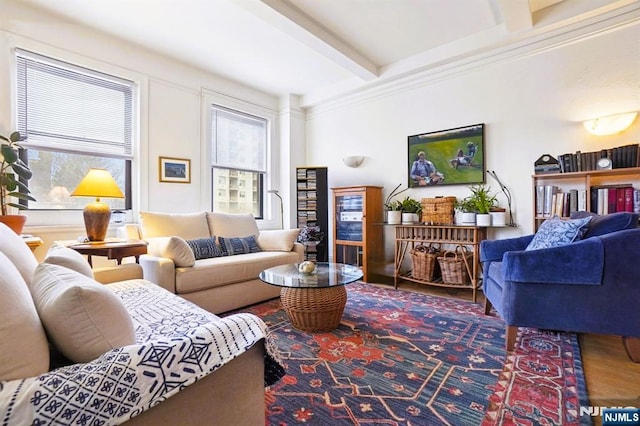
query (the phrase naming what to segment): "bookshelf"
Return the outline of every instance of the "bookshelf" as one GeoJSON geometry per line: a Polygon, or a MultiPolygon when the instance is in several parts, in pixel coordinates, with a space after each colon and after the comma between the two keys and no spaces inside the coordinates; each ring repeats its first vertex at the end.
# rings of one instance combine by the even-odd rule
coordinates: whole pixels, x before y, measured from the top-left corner
{"type": "Polygon", "coordinates": [[[334,217],[333,254],[334,262],[350,264],[361,267],[363,271],[363,281],[371,283],[377,270],[384,264],[383,257],[384,248],[383,237],[383,210],[382,187],[376,186],[354,186],[348,187],[332,188],[334,203],[334,217]]]}
{"type": "Polygon", "coordinates": [[[640,208],[640,167],[632,167],[630,168],[618,168],[606,170],[594,170],[574,172],[536,174],[532,176],[534,232],[538,229],[541,223],[555,213],[562,217],[568,217],[573,209],[582,210],[598,213],[598,203],[603,209],[605,201],[608,201],[609,189],[615,189],[616,199],[615,208],[610,204],[603,213],[611,213],[609,206],[613,207],[614,211],[627,211],[640,208]],[[623,201],[622,210],[617,199],[619,190],[629,186],[633,187],[631,207],[629,207],[628,195],[623,191],[622,196],[628,199],[623,201]],[[546,194],[540,195],[540,187],[556,187],[556,197],[553,197],[553,190],[546,190],[546,194]],[[569,198],[563,195],[563,202],[558,201],[558,194],[569,194],[569,198]],[[578,196],[573,207],[572,194],[578,196]],[[602,189],[608,190],[605,198],[604,192],[598,192],[602,189]]]}
{"type": "Polygon", "coordinates": [[[325,236],[321,243],[305,245],[305,260],[310,260],[320,262],[326,262],[328,259],[327,249],[329,236],[328,231],[328,202],[327,171],[327,167],[296,167],[297,227],[302,228],[306,226],[318,226],[325,236]]]}

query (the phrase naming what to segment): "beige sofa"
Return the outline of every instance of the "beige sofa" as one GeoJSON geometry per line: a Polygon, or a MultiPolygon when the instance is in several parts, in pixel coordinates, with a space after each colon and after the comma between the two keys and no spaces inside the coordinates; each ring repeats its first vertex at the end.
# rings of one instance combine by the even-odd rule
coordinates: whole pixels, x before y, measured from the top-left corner
{"type": "MultiPolygon", "coordinates": [[[[138,424],[145,425],[264,424],[264,386],[278,377],[265,378],[265,371],[277,371],[279,367],[265,350],[266,326],[258,317],[248,314],[237,314],[221,318],[145,280],[135,279],[104,285],[92,280],[93,272],[84,258],[72,249],[61,247],[50,251],[40,265],[25,243],[5,225],[0,224],[0,383],[0,413],[5,424],[138,424]]],[[[142,275],[138,264],[112,269],[111,277],[142,275]]]]}
{"type": "Polygon", "coordinates": [[[304,247],[296,241],[299,229],[285,230],[259,230],[256,222],[251,214],[229,214],[205,212],[175,214],[151,212],[141,212],[139,225],[126,225],[120,235],[130,239],[148,240],[148,254],[140,257],[140,263],[144,271],[145,278],[213,313],[222,313],[279,296],[280,288],[262,283],[257,276],[262,270],[277,265],[301,262],[304,257],[304,247]],[[250,239],[255,238],[259,251],[232,255],[227,255],[197,259],[189,243],[205,240],[230,243],[235,239],[250,239]]]}

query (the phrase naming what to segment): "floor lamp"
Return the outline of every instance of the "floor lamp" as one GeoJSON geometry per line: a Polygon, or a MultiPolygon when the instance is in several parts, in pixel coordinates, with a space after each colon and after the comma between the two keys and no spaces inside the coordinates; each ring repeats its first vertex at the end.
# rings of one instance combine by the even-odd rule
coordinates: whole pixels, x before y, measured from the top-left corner
{"type": "Polygon", "coordinates": [[[268,190],[267,192],[271,194],[273,194],[277,197],[278,197],[280,205],[280,225],[281,223],[280,229],[284,229],[283,207],[283,200],[281,196],[279,194],[278,190],[268,190]]]}

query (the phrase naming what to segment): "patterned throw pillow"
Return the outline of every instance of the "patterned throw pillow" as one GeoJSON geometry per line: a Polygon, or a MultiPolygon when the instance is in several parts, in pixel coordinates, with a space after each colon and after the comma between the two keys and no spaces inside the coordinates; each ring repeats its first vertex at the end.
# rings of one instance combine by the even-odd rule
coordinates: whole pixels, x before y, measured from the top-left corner
{"type": "Polygon", "coordinates": [[[241,254],[252,253],[260,252],[261,250],[254,235],[249,237],[237,238],[229,238],[219,237],[219,243],[222,250],[224,256],[229,256],[241,254]]]}
{"type": "Polygon", "coordinates": [[[580,240],[586,230],[586,225],[590,222],[591,217],[576,219],[563,220],[555,216],[543,222],[531,241],[525,250],[534,250],[561,246],[569,244],[576,240],[580,240]]]}
{"type": "Polygon", "coordinates": [[[186,242],[189,246],[193,252],[195,259],[196,260],[208,258],[220,257],[224,255],[221,248],[218,244],[215,236],[210,238],[206,238],[190,240],[186,240],[186,242]]]}

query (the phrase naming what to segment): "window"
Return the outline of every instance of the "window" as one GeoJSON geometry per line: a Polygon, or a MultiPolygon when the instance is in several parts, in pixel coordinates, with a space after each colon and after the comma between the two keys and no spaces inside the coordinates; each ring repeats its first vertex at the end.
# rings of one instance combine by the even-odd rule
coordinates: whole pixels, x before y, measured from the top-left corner
{"type": "Polygon", "coordinates": [[[131,209],[131,172],[134,99],[134,83],[129,81],[22,50],[16,50],[18,130],[25,138],[26,158],[34,176],[28,183],[31,193],[38,202],[29,202],[29,209],[82,209],[88,202],[87,198],[69,196],[91,167],[108,169],[125,195],[125,199],[102,199],[113,209],[131,209]]]}
{"type": "Polygon", "coordinates": [[[212,210],[217,212],[234,213],[244,213],[251,212],[257,218],[264,218],[263,205],[264,184],[266,175],[268,132],[268,120],[258,117],[218,106],[212,105],[211,110],[212,160],[212,210]]]}

